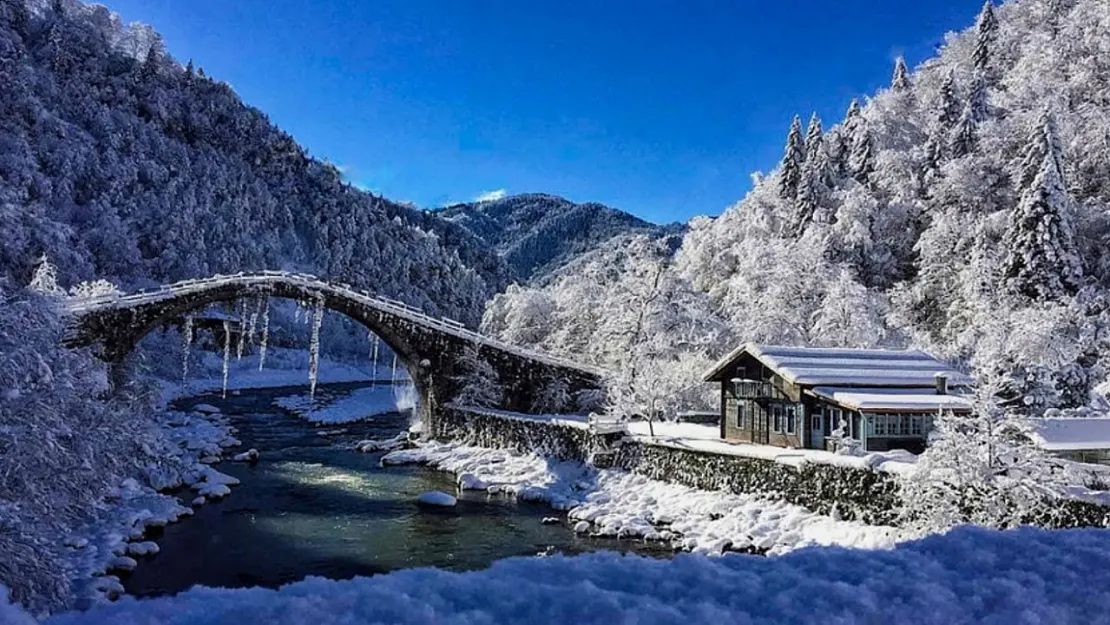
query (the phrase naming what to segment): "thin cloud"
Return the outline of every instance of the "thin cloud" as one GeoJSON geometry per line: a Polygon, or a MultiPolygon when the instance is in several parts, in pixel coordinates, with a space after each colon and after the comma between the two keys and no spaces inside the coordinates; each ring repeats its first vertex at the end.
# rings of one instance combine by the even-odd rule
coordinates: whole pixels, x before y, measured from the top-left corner
{"type": "Polygon", "coordinates": [[[499,200],[507,196],[507,192],[505,188],[484,192],[474,198],[474,202],[483,202],[499,200]]]}

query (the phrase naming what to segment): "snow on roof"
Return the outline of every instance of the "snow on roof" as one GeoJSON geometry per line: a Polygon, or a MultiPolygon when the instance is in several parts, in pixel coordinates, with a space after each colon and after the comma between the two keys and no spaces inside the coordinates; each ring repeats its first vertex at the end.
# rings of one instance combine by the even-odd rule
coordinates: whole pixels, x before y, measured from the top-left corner
{"type": "Polygon", "coordinates": [[[952,394],[941,395],[923,392],[919,389],[877,388],[850,388],[821,386],[813,388],[811,394],[853,410],[868,411],[935,412],[942,411],[968,411],[973,408],[970,399],[964,396],[952,394]]]}
{"type": "Polygon", "coordinates": [[[972,382],[971,378],[932,356],[917,350],[890,350],[773,346],[748,343],[735,350],[716,364],[703,378],[708,381],[720,379],[720,375],[742,355],[747,352],[790,383],[806,385],[830,385],[881,387],[934,387],[937,373],[947,375],[950,386],[969,386],[972,382]]]}
{"type": "Polygon", "coordinates": [[[1040,448],[1050,451],[1066,451],[1110,449],[1110,418],[1101,417],[1097,418],[1048,418],[1031,420],[1032,430],[1029,435],[1040,448]]]}

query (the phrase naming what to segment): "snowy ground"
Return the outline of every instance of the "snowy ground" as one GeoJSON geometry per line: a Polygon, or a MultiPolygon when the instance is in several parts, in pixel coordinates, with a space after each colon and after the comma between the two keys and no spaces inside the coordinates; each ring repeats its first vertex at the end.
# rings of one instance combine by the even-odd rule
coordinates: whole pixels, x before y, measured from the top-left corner
{"type": "MultiPolygon", "coordinates": [[[[602,553],[572,557],[513,558],[496,562],[487,570],[465,573],[420,568],[342,582],[313,578],[274,590],[258,588],[229,590],[198,587],[175,596],[142,601],[129,598],[96,610],[55,615],[46,625],[209,625],[255,622],[273,625],[352,623],[437,624],[612,624],[623,623],[688,625],[692,623],[804,624],[909,623],[936,625],[1034,623],[1049,625],[1108,623],[1110,615],[1110,530],[1045,531],[1028,528],[1006,532],[964,528],[885,550],[805,549],[773,559],[733,554],[719,559],[686,554],[669,561],[602,553]]],[[[14,625],[35,625],[36,621],[0,600],[0,621],[14,625]]]]}
{"type": "Polygon", "coordinates": [[[768,460],[781,464],[798,467],[806,463],[824,464],[848,468],[876,470],[894,474],[905,475],[913,471],[917,458],[914,454],[901,450],[886,452],[872,452],[857,456],[843,455],[821,450],[803,449],[789,449],[767,445],[727,442],[721,439],[718,426],[689,423],[657,422],[653,424],[655,436],[650,436],[649,423],[642,421],[624,424],[626,431],[636,440],[685,449],[768,460]]]}
{"type": "Polygon", "coordinates": [[[165,448],[161,450],[162,463],[148,466],[144,481],[129,478],[105,499],[105,503],[90,522],[58,540],[68,547],[65,575],[72,581],[78,607],[101,603],[124,592],[114,572],[133,569],[145,557],[158,552],[157,544],[143,540],[148,528],[163,526],[193,514],[192,505],[199,505],[207,499],[224,497],[238,481],[213,469],[210,464],[218,461],[226,451],[238,445],[233,429],[219,413],[202,413],[205,407],[198,405],[189,413],[171,412],[161,414],[159,424],[164,434],[165,448]],[[158,493],[185,485],[196,491],[183,503],[178,497],[158,493]]]}
{"type": "Polygon", "coordinates": [[[281,408],[288,410],[313,423],[320,424],[341,424],[359,421],[378,415],[392,412],[412,410],[416,405],[416,393],[413,385],[396,385],[383,384],[377,386],[360,388],[335,396],[329,396],[319,391],[314,399],[303,393],[278,398],[274,403],[281,408]]]}
{"type": "Polygon", "coordinates": [[[902,536],[893,528],[844,521],[814,513],[796,505],[717,491],[703,491],[651,479],[619,470],[598,470],[578,462],[554,460],[502,450],[429,442],[412,449],[391,452],[382,458],[384,464],[422,463],[457,474],[460,488],[510,494],[522,499],[549,502],[555,509],[568,510],[570,519],[580,521],[575,530],[600,535],[670,541],[676,547],[698,552],[719,553],[727,549],[756,549],[777,555],[809,545],[835,545],[870,548],[889,548],[902,536]]]}

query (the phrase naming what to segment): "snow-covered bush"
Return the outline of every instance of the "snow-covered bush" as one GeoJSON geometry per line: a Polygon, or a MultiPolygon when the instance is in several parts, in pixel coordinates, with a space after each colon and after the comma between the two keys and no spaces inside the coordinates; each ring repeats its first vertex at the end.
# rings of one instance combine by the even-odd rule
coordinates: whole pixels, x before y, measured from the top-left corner
{"type": "Polygon", "coordinates": [[[118,389],[117,394],[103,400],[109,390],[106,366],[86,353],[66,349],[59,344],[64,331],[52,300],[32,291],[17,289],[0,280],[0,584],[8,584],[17,600],[38,608],[62,606],[69,592],[58,559],[61,538],[84,515],[94,508],[110,487],[117,486],[123,478],[137,475],[152,458],[152,447],[157,443],[152,425],[144,416],[152,406],[132,389],[118,389]]]}
{"type": "Polygon", "coordinates": [[[572,408],[572,403],[567,383],[563,378],[549,374],[544,380],[542,387],[536,391],[530,408],[532,413],[539,414],[558,414],[572,408]]]}
{"type": "Polygon", "coordinates": [[[480,353],[476,346],[471,345],[464,352],[459,362],[463,372],[457,379],[460,389],[453,402],[465,406],[484,408],[497,407],[501,405],[504,396],[504,392],[497,370],[480,353]]]}
{"type": "Polygon", "coordinates": [[[1002,387],[1002,381],[984,382],[975,401],[974,412],[968,415],[942,414],[936,418],[927,450],[920,457],[913,472],[903,478],[901,483],[902,521],[905,526],[922,534],[947,530],[958,525],[973,524],[997,528],[1010,528],[1036,520],[1051,520],[1053,513],[1060,511],[1058,498],[1068,480],[1062,464],[1038,448],[1026,434],[1027,430],[1019,416],[999,406],[997,394],[1002,387]]]}
{"type": "Polygon", "coordinates": [[[89,299],[101,297],[116,296],[124,294],[115,284],[103,279],[98,280],[82,282],[70,288],[69,293],[70,297],[78,299],[89,299]]]}

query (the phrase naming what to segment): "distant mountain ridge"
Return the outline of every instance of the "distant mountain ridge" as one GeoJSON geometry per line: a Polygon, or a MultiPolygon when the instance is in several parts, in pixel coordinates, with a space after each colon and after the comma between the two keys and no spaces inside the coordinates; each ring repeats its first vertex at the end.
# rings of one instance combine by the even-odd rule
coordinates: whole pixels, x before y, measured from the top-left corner
{"type": "Polygon", "coordinates": [[[576,203],[558,196],[540,193],[528,193],[491,200],[452,205],[433,211],[440,217],[466,228],[485,241],[505,260],[517,279],[523,282],[538,282],[572,260],[595,249],[616,236],[638,233],[656,236],[679,233],[686,227],[681,224],[657,225],[625,212],[596,202],[576,203]]]}

